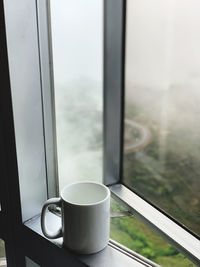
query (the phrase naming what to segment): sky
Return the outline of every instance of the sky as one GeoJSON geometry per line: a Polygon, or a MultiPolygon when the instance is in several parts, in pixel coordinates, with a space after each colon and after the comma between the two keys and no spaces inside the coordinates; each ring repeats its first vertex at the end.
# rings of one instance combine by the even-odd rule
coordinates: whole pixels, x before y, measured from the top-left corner
{"type": "Polygon", "coordinates": [[[200,55],[199,51],[200,43],[200,0],[127,0],[127,23],[126,56],[126,76],[127,82],[137,84],[141,86],[155,88],[159,90],[167,90],[172,83],[179,84],[188,83],[196,85],[200,83],[200,55]]]}
{"type": "Polygon", "coordinates": [[[62,84],[67,82],[71,79],[78,79],[84,77],[102,82],[102,75],[103,71],[102,67],[103,61],[103,0],[51,0],[52,33],[54,61],[54,74],[56,81],[58,81],[62,84]]]}
{"type": "MultiPolygon", "coordinates": [[[[200,43],[200,28],[199,26],[200,0],[127,0],[127,24],[126,47],[126,65],[127,81],[142,85],[146,85],[162,90],[167,90],[171,83],[190,82],[199,84],[200,80],[200,55],[199,51],[200,43]]],[[[71,79],[76,79],[84,77],[102,82],[103,68],[103,0],[51,0],[52,31],[53,39],[54,67],[55,79],[61,83],[65,83],[71,79]]]]}

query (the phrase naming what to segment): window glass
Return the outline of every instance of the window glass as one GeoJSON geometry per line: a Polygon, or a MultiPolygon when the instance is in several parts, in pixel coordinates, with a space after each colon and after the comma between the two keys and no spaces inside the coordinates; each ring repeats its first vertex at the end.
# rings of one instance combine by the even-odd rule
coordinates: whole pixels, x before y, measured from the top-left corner
{"type": "Polygon", "coordinates": [[[2,267],[6,267],[7,265],[6,259],[5,246],[4,242],[1,238],[0,241],[0,266],[2,267]]]}
{"type": "Polygon", "coordinates": [[[165,1],[155,0],[127,0],[126,37],[125,111],[125,124],[123,181],[127,186],[158,206],[193,231],[200,235],[200,196],[199,192],[200,184],[200,126],[199,122],[200,106],[200,55],[199,51],[200,43],[200,34],[199,19],[200,4],[199,0],[169,0],[165,1]]]}
{"type": "Polygon", "coordinates": [[[110,237],[114,240],[154,262],[164,267],[169,266],[191,267],[196,265],[194,264],[181,253],[156,233],[154,232],[142,222],[133,215],[129,214],[129,216],[124,216],[127,209],[116,201],[112,200],[111,203],[111,214],[114,214],[116,217],[111,218],[110,237]]]}
{"type": "Polygon", "coordinates": [[[52,34],[54,73],[55,98],[56,114],[57,145],[58,153],[58,165],[60,189],[69,182],[73,182],[79,180],[92,180],[102,182],[102,85],[103,37],[103,0],[70,0],[72,1],[59,0],[61,1],[51,0],[51,12],[52,34]]]}

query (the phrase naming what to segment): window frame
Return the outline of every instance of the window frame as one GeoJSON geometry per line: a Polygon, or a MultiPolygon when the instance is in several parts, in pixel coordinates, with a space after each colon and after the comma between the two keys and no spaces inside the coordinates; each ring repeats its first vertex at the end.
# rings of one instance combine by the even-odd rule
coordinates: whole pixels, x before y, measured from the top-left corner
{"type": "MultiPolygon", "coordinates": [[[[67,252],[53,243],[46,239],[40,234],[25,225],[22,216],[21,209],[20,194],[14,126],[10,79],[9,72],[5,25],[4,12],[4,4],[1,0],[0,7],[0,22],[1,36],[0,40],[1,52],[1,59],[0,70],[3,87],[0,91],[0,121],[2,128],[0,135],[0,139],[1,151],[0,149],[2,177],[0,181],[0,191],[2,211],[0,211],[0,237],[5,241],[8,264],[8,267],[13,266],[25,267],[25,255],[40,265],[51,267],[55,266],[55,260],[59,258],[60,262],[56,266],[63,266],[63,264],[70,264],[70,266],[86,266],[86,264],[75,257],[72,253],[67,252]],[[27,240],[31,241],[27,245],[27,240]],[[47,255],[52,255],[49,257],[44,257],[47,255]]],[[[126,0],[104,0],[104,73],[104,183],[110,187],[112,194],[128,206],[130,211],[154,228],[176,247],[189,257],[195,263],[200,264],[200,256],[195,254],[183,244],[178,243],[176,237],[171,236],[164,231],[161,227],[156,226],[154,221],[148,218],[137,209],[131,199],[134,193],[129,190],[126,195],[122,192],[129,189],[118,190],[123,187],[122,174],[123,140],[124,94],[124,83],[125,41],[125,24],[126,4],[126,0]]],[[[38,47],[40,62],[40,68],[41,90],[42,97],[45,152],[45,163],[48,177],[46,191],[48,198],[58,194],[57,173],[56,138],[55,127],[54,93],[53,95],[53,71],[50,28],[48,21],[50,17],[49,8],[49,0],[35,0],[37,12],[37,21],[38,47]]],[[[164,219],[169,220],[166,215],[157,210],[164,219]]],[[[34,220],[39,214],[33,214],[29,221],[34,220]]],[[[190,239],[195,240],[196,244],[200,244],[200,241],[196,239],[190,239]]],[[[140,198],[144,205],[146,202],[140,198]]],[[[193,236],[187,232],[193,238],[193,236]]]]}
{"type": "Polygon", "coordinates": [[[0,45],[0,54],[1,60],[0,69],[2,88],[0,91],[0,112],[1,110],[0,122],[2,129],[0,132],[0,163],[1,169],[0,190],[1,212],[0,210],[1,221],[0,225],[1,229],[0,237],[4,240],[5,244],[7,260],[8,267],[11,266],[25,266],[25,262],[20,250],[16,245],[16,233],[22,220],[21,215],[21,208],[19,196],[20,195],[19,191],[18,174],[16,157],[15,140],[14,132],[13,115],[11,101],[10,81],[9,74],[8,61],[6,37],[5,25],[4,10],[3,1],[1,1],[0,6],[0,28],[1,32],[0,45]],[[9,188],[14,188],[12,194],[12,198],[9,192],[9,188]]]}
{"type": "Polygon", "coordinates": [[[53,59],[52,45],[51,24],[50,0],[43,1],[45,0],[40,1],[36,0],[37,17],[38,37],[38,43],[40,63],[41,86],[42,96],[43,113],[44,129],[45,151],[46,168],[47,176],[47,198],[58,196],[59,194],[58,168],[57,161],[57,153],[56,130],[55,100],[54,87],[54,82],[53,59]]]}
{"type": "Polygon", "coordinates": [[[109,185],[121,183],[123,156],[123,132],[124,100],[124,94],[125,48],[125,27],[126,5],[126,1],[122,0],[104,0],[104,104],[103,108],[104,128],[104,184],[109,185]]]}

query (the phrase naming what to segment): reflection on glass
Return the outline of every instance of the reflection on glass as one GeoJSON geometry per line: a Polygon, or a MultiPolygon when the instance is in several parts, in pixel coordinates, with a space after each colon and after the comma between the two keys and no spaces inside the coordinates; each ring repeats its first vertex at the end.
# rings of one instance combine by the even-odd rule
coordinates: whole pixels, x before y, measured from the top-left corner
{"type": "Polygon", "coordinates": [[[1,238],[0,240],[0,267],[7,267],[6,256],[5,249],[5,245],[3,240],[1,238]]]}
{"type": "MultiPolygon", "coordinates": [[[[173,266],[180,267],[191,267],[196,266],[182,254],[176,249],[148,227],[142,222],[134,216],[130,215],[131,216],[127,216],[111,218],[110,233],[110,237],[114,240],[145,257],[158,264],[164,267],[169,267],[173,266]]],[[[111,213],[118,213],[122,212],[127,211],[122,205],[117,202],[112,200],[111,203],[111,213]]]]}
{"type": "Polygon", "coordinates": [[[125,79],[126,89],[124,156],[124,174],[123,179],[125,184],[164,210],[196,233],[200,234],[200,142],[200,125],[199,121],[200,107],[200,55],[199,51],[200,43],[200,32],[199,19],[200,2],[196,0],[169,0],[165,1],[153,0],[127,0],[126,64],[126,75],[125,79]]]}
{"type": "Polygon", "coordinates": [[[58,162],[60,189],[69,182],[73,182],[79,180],[86,180],[102,181],[102,87],[103,33],[103,0],[70,0],[72,1],[59,0],[61,1],[51,0],[51,13],[52,35],[55,90],[56,120],[58,157],[58,162]]]}

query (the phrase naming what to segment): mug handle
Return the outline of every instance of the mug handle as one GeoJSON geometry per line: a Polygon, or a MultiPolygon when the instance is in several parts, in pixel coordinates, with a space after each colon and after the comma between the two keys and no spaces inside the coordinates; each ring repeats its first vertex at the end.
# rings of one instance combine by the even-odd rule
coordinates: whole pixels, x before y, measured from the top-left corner
{"type": "Polygon", "coordinates": [[[44,204],[43,209],[42,207],[41,220],[41,225],[42,231],[45,237],[50,238],[48,239],[53,239],[57,238],[62,237],[63,233],[62,235],[62,227],[61,227],[54,233],[50,233],[47,229],[45,223],[45,219],[47,211],[48,206],[53,204],[58,206],[61,207],[61,198],[50,198],[52,199],[48,199],[44,204]]]}

